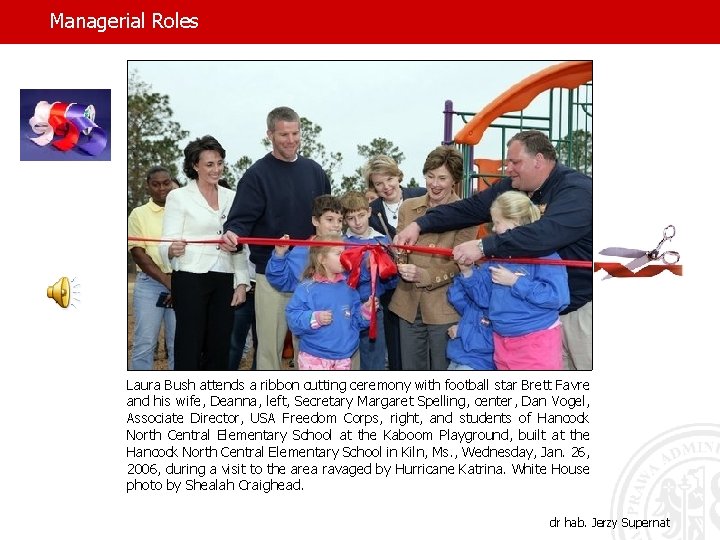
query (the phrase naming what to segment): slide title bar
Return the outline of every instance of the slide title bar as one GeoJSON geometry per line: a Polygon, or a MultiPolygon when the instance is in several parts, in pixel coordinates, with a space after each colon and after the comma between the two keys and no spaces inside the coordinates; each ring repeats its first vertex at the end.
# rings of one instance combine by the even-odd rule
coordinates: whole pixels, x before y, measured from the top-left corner
{"type": "Polygon", "coordinates": [[[270,2],[239,2],[218,4],[153,1],[115,5],[85,0],[64,2],[37,0],[28,4],[17,2],[4,9],[5,26],[0,37],[0,43],[29,44],[243,44],[512,44],[542,43],[557,44],[719,43],[720,31],[715,20],[701,3],[684,4],[682,10],[661,10],[657,4],[644,1],[632,3],[610,0],[602,3],[602,9],[594,2],[553,2],[542,5],[535,2],[473,2],[423,7],[416,2],[391,2],[368,0],[361,4],[322,0],[308,4],[281,0],[270,2]]]}

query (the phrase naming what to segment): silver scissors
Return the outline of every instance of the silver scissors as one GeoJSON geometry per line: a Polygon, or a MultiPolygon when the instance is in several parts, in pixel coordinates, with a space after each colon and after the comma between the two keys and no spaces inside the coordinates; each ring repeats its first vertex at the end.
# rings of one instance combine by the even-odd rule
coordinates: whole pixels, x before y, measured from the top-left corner
{"type": "Polygon", "coordinates": [[[390,247],[387,243],[383,242],[379,237],[375,237],[375,241],[379,244],[390,257],[397,266],[398,262],[398,255],[394,249],[390,247]]]}
{"type": "MultiPolygon", "coordinates": [[[[389,245],[377,238],[375,238],[378,243],[382,246],[389,255],[393,261],[397,266],[399,259],[398,252],[394,249],[389,247],[389,245]]],[[[376,217],[378,217],[384,232],[388,239],[392,242],[392,237],[389,232],[389,230],[382,216],[382,212],[378,212],[376,217]]]]}
{"type": "MultiPolygon", "coordinates": [[[[663,238],[654,249],[650,251],[613,247],[603,249],[599,253],[605,255],[633,258],[633,260],[624,265],[627,269],[633,272],[653,261],[659,260],[668,265],[676,264],[680,259],[680,254],[676,251],[667,251],[660,253],[661,248],[665,242],[672,239],[675,235],[675,227],[669,224],[663,231],[663,238]]],[[[613,276],[607,275],[602,279],[606,279],[613,276]]]]}

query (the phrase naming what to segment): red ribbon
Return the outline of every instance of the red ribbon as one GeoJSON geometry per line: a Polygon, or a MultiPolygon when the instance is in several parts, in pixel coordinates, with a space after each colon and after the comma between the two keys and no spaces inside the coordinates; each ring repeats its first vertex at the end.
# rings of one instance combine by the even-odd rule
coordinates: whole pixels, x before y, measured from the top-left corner
{"type": "Polygon", "coordinates": [[[635,272],[631,270],[619,263],[601,262],[594,263],[594,272],[603,269],[610,275],[614,277],[628,278],[633,277],[653,277],[666,270],[674,275],[682,276],[682,265],[648,265],[635,272]]]}
{"type": "MultiPolygon", "coordinates": [[[[353,247],[357,248],[358,244],[342,242],[307,240],[299,240],[272,238],[238,237],[238,245],[244,244],[255,245],[267,245],[310,246],[317,245],[353,247]]],[[[592,261],[557,259],[525,258],[498,258],[490,257],[481,260],[489,262],[501,262],[525,264],[560,265],[570,267],[593,268],[592,261]]],[[[386,246],[399,251],[406,251],[445,256],[449,258],[453,258],[453,249],[412,245],[397,245],[391,244],[386,246]]],[[[138,241],[150,243],[164,243],[179,242],[203,244],[223,244],[223,239],[196,239],[192,240],[182,239],[161,239],[137,237],[128,237],[128,241],[138,241]]]]}
{"type": "MultiPolygon", "coordinates": [[[[397,267],[385,250],[386,246],[400,250],[453,257],[452,249],[425,246],[364,244],[359,244],[333,241],[299,240],[271,238],[237,237],[238,245],[246,244],[250,245],[329,246],[342,246],[347,248],[341,256],[341,261],[344,267],[350,271],[347,282],[352,288],[357,288],[363,256],[367,251],[369,255],[371,280],[371,291],[372,303],[369,335],[371,339],[375,339],[377,332],[377,320],[375,300],[376,282],[378,276],[385,280],[397,273],[397,267]]],[[[539,264],[560,265],[576,267],[592,268],[592,261],[583,261],[556,259],[517,258],[505,259],[487,258],[482,260],[497,262],[504,262],[522,264],[539,264]]],[[[128,236],[128,241],[136,241],[152,243],[170,243],[176,241],[200,244],[221,244],[224,240],[215,238],[211,239],[177,240],[136,237],[128,236]]]]}
{"type": "Polygon", "coordinates": [[[344,250],[340,259],[342,264],[349,272],[347,282],[352,288],[357,288],[360,276],[365,253],[368,253],[368,260],[371,279],[371,314],[369,333],[370,339],[376,339],[377,333],[376,278],[387,279],[397,274],[397,267],[386,251],[381,245],[365,244],[361,245],[353,244],[353,246],[344,250]]]}
{"type": "Polygon", "coordinates": [[[49,115],[48,123],[53,129],[55,135],[64,135],[63,139],[56,141],[51,144],[62,151],[67,151],[74,147],[77,143],[79,138],[79,130],[75,125],[66,118],[66,110],[69,106],[67,103],[57,102],[51,107],[49,115]]]}

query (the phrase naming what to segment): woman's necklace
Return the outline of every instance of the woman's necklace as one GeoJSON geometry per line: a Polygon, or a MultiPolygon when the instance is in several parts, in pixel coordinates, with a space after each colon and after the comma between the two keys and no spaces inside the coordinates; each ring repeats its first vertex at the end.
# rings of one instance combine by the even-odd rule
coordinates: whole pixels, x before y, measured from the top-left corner
{"type": "Polygon", "coordinates": [[[387,211],[392,214],[392,219],[395,220],[397,219],[397,215],[399,208],[400,205],[402,204],[403,200],[401,197],[400,200],[396,203],[394,208],[387,204],[383,198],[382,202],[387,211]]]}

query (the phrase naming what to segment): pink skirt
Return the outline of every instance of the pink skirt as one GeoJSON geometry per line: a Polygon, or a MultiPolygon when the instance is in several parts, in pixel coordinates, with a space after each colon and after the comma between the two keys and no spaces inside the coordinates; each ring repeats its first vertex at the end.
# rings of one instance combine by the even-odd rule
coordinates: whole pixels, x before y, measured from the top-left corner
{"type": "Polygon", "coordinates": [[[325,359],[314,356],[308,353],[300,352],[298,354],[298,370],[351,370],[352,364],[351,358],[335,360],[325,359]]]}
{"type": "Polygon", "coordinates": [[[494,359],[498,370],[562,370],[562,324],[557,324],[550,328],[519,336],[511,337],[503,337],[496,333],[493,334],[494,348],[494,359]]]}

